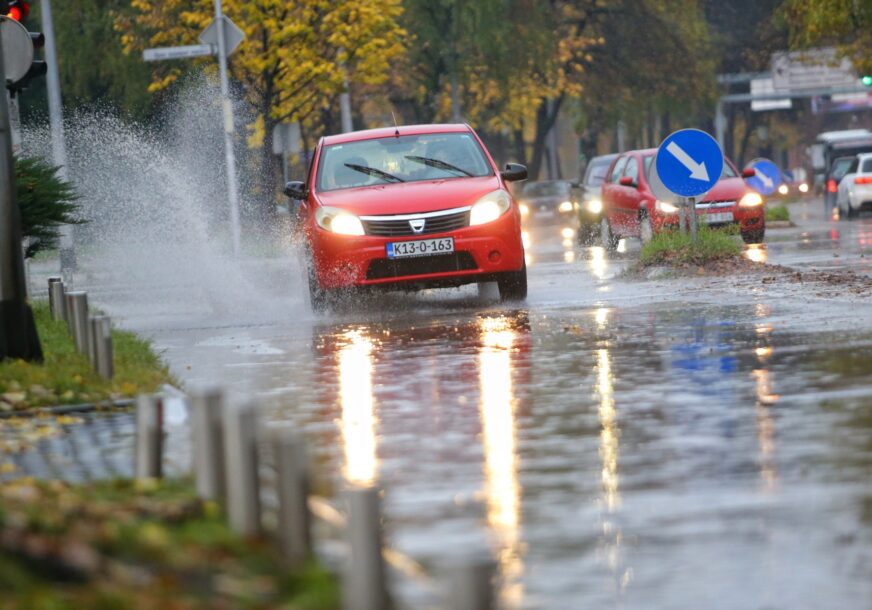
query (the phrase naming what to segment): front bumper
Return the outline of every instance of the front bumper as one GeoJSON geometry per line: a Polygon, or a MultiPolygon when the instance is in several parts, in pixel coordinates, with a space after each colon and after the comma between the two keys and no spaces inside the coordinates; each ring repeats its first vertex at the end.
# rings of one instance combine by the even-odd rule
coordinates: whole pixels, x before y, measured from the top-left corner
{"type": "Polygon", "coordinates": [[[441,286],[453,286],[495,279],[496,274],[508,271],[518,271],[524,264],[524,252],[521,240],[520,222],[516,210],[511,210],[493,222],[473,227],[467,227],[448,232],[413,236],[394,237],[337,235],[324,230],[311,223],[307,231],[313,269],[318,282],[326,289],[349,287],[387,287],[399,284],[414,287],[441,286]],[[455,249],[453,255],[436,255],[397,259],[387,259],[387,243],[453,237],[455,249]]]}
{"type": "MultiPolygon", "coordinates": [[[[765,216],[764,205],[749,208],[734,205],[729,207],[697,207],[696,211],[698,220],[702,224],[712,227],[738,226],[741,233],[765,229],[765,216]],[[732,213],[732,220],[710,222],[706,221],[712,214],[732,213]]],[[[678,228],[680,213],[666,214],[655,212],[652,218],[655,232],[678,228]]]]}

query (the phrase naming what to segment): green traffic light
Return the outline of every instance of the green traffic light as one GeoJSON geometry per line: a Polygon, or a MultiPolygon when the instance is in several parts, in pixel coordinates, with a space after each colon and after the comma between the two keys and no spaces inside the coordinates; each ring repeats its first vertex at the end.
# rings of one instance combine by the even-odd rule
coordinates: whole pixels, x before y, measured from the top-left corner
{"type": "Polygon", "coordinates": [[[872,75],[865,75],[861,77],[861,81],[862,85],[867,86],[872,86],[872,75]]]}

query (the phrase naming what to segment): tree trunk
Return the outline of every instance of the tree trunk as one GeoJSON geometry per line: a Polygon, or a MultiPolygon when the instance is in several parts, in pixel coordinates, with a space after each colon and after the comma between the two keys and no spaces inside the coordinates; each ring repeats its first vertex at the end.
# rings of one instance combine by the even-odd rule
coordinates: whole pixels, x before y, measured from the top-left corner
{"type": "Polygon", "coordinates": [[[536,120],[536,131],[533,143],[532,157],[529,168],[529,175],[531,180],[538,179],[542,164],[547,136],[550,130],[555,123],[564,99],[563,94],[549,104],[547,100],[542,100],[537,111],[536,120]]]}

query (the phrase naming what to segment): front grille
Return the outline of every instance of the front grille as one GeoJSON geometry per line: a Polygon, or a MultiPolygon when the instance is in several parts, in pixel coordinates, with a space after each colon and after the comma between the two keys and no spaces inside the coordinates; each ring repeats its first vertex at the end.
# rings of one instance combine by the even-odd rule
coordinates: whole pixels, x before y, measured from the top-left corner
{"type": "Polygon", "coordinates": [[[409,219],[379,219],[375,217],[368,217],[361,220],[367,235],[387,237],[431,234],[452,231],[469,226],[469,219],[470,213],[468,209],[453,213],[434,216],[423,214],[419,217],[409,215],[409,219]],[[425,223],[423,230],[418,233],[413,231],[410,222],[421,221],[422,219],[425,223]]]}
{"type": "Polygon", "coordinates": [[[371,262],[367,271],[366,278],[371,280],[402,277],[407,276],[456,271],[473,270],[477,269],[476,263],[469,252],[456,252],[451,254],[428,256],[404,259],[376,259],[371,262]]]}

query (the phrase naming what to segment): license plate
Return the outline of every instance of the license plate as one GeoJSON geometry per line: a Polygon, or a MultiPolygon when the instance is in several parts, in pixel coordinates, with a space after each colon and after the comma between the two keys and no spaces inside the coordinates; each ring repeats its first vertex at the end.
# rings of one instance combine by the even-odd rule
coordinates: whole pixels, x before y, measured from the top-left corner
{"type": "Polygon", "coordinates": [[[450,253],[454,252],[454,238],[438,238],[436,239],[430,239],[387,243],[386,247],[387,253],[387,257],[392,259],[398,258],[424,256],[450,253]]]}
{"type": "Polygon", "coordinates": [[[701,215],[705,222],[709,224],[728,223],[733,221],[734,217],[732,212],[726,212],[724,213],[713,213],[701,215]]]}

